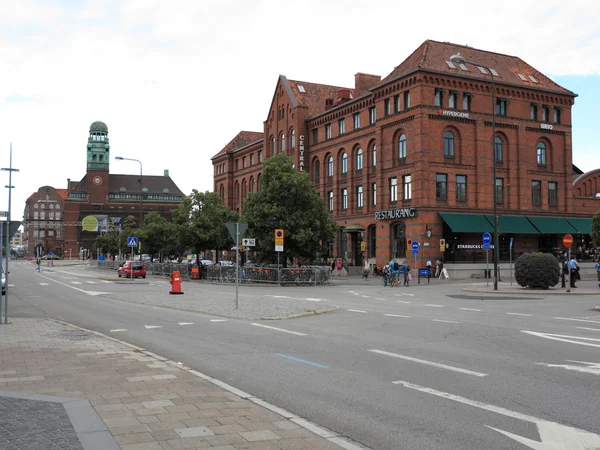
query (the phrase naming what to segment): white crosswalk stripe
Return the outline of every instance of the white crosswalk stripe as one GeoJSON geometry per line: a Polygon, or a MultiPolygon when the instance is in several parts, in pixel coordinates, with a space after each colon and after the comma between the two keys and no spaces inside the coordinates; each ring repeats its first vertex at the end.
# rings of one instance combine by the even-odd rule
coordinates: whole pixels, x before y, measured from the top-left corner
{"type": "Polygon", "coordinates": [[[96,282],[94,281],[86,281],[86,283],[91,284],[96,284],[96,282]]]}
{"type": "Polygon", "coordinates": [[[73,281],[70,283],[78,285],[82,284],[82,283],[77,281],[73,281]]]}

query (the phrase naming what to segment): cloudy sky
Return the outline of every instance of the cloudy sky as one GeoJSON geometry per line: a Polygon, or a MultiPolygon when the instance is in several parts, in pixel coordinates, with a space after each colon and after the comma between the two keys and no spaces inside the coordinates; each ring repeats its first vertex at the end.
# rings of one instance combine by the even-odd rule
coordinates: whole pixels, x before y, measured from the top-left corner
{"type": "MultiPolygon", "coordinates": [[[[13,166],[21,171],[13,174],[12,219],[21,219],[26,198],[44,184],[65,189],[67,178],[80,179],[85,173],[87,137],[90,123],[99,119],[108,124],[112,155],[141,159],[144,174],[160,176],[165,168],[183,192],[213,190],[211,157],[241,130],[261,131],[279,74],[292,79],[352,87],[356,71],[385,76],[427,38],[516,55],[577,94],[573,131],[574,163],[585,171],[600,168],[600,151],[595,134],[598,122],[597,107],[600,103],[600,4],[591,1],[569,0],[483,2],[472,0],[402,2],[395,0],[306,0],[299,2],[272,0],[20,0],[0,2],[0,167],[8,167],[10,142],[13,146],[13,166]]],[[[138,173],[138,163],[110,160],[111,173],[138,173]]],[[[0,211],[8,208],[7,189],[0,190],[0,211]]],[[[2,186],[8,184],[8,173],[0,172],[2,186]]]]}

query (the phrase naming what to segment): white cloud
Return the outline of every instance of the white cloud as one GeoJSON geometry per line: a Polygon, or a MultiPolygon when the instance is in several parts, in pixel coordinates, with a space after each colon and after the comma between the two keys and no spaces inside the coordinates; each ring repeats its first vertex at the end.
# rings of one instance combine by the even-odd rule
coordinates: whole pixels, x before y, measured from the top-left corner
{"type": "MultiPolygon", "coordinates": [[[[353,73],[364,72],[386,75],[426,39],[431,38],[516,55],[548,75],[600,74],[600,35],[596,32],[600,17],[600,7],[583,0],[534,2],[511,0],[488,5],[479,1],[431,1],[425,4],[380,0],[368,2],[353,0],[286,2],[274,0],[178,0],[68,1],[62,2],[22,0],[0,5],[0,59],[5,63],[0,75],[0,167],[8,164],[7,152],[11,139],[14,144],[14,165],[22,171],[14,176],[13,209],[20,215],[25,199],[40,186],[66,187],[66,178],[77,179],[84,175],[88,126],[97,119],[108,123],[112,154],[142,159],[145,173],[160,175],[165,168],[184,192],[212,189],[212,157],[240,130],[261,131],[278,75],[322,83],[353,86],[353,73]]],[[[122,162],[110,161],[113,173],[135,173],[137,168],[122,162]]],[[[6,203],[0,194],[0,205],[6,203]]]]}

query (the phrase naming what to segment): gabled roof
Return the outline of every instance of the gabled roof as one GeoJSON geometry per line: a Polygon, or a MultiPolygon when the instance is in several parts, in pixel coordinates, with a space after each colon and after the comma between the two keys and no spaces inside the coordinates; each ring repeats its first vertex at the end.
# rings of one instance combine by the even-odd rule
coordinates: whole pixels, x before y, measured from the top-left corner
{"type": "Polygon", "coordinates": [[[55,190],[60,197],[64,200],[68,198],[68,189],[55,189],[55,190]]]}
{"type": "Polygon", "coordinates": [[[333,99],[336,104],[337,102],[339,90],[346,90],[350,92],[353,98],[359,97],[365,93],[354,89],[336,86],[306,82],[302,81],[288,80],[292,92],[299,106],[308,108],[308,116],[311,117],[319,114],[325,111],[326,99],[333,99]],[[300,89],[300,85],[303,88],[304,92],[300,89]]]}
{"type": "Polygon", "coordinates": [[[231,152],[237,149],[242,148],[250,144],[258,141],[262,139],[264,133],[260,132],[245,131],[241,131],[220,151],[214,156],[210,159],[214,159],[226,153],[231,152]]]}
{"type": "Polygon", "coordinates": [[[454,68],[450,67],[447,63],[452,55],[459,53],[465,60],[486,68],[494,69],[499,75],[493,78],[498,83],[507,83],[528,88],[549,90],[568,95],[575,96],[573,92],[562,87],[531,66],[526,63],[518,57],[473,48],[468,46],[431,40],[427,40],[387,76],[382,81],[378,86],[386,84],[418,70],[428,70],[450,75],[463,76],[484,80],[489,82],[491,78],[489,72],[483,73],[476,67],[471,64],[466,65],[467,71],[463,70],[456,63],[454,68]],[[519,73],[523,75],[526,80],[519,78],[519,73]],[[531,76],[538,82],[532,81],[531,76]]]}
{"type": "MultiPolygon", "coordinates": [[[[160,194],[164,192],[164,189],[168,189],[168,194],[180,195],[184,195],[169,176],[143,175],[143,187],[148,189],[147,193],[152,194],[160,194]]],[[[109,192],[115,193],[120,192],[121,188],[125,188],[126,192],[139,193],[140,190],[139,175],[109,174],[108,178],[109,188],[109,192]]],[[[87,192],[87,183],[86,185],[87,173],[74,187],[71,191],[78,192],[87,192]]]]}

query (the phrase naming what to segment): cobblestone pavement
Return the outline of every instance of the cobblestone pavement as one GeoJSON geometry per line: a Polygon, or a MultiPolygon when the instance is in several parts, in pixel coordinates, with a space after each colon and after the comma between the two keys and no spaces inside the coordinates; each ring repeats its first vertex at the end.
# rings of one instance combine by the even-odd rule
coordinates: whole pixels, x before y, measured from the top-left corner
{"type": "Polygon", "coordinates": [[[363,448],[330,431],[319,427],[297,416],[177,363],[97,333],[47,319],[13,318],[11,323],[0,326],[0,429],[4,440],[0,440],[0,449],[83,449],[164,450],[210,448],[222,450],[281,449],[356,449],[363,448]]]}

